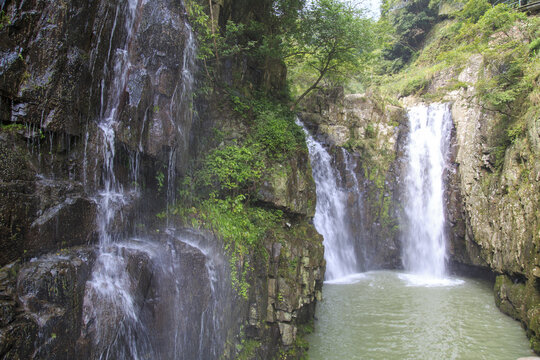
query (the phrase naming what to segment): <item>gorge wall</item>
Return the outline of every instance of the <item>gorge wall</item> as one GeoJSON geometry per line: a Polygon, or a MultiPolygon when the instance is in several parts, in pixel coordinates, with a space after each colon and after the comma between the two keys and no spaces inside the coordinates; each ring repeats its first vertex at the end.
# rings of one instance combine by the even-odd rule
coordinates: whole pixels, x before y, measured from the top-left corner
{"type": "MultiPolygon", "coordinates": [[[[315,303],[320,298],[324,268],[322,240],[309,222],[314,213],[315,193],[305,143],[297,158],[265,159],[267,169],[257,182],[255,206],[283,214],[272,228],[268,229],[240,258],[231,259],[219,229],[193,225],[180,216],[155,216],[171,206],[192,164],[201,160],[211,149],[242,141],[247,136],[244,115],[236,113],[229,94],[217,91],[195,98],[190,88],[200,75],[195,63],[195,40],[183,3],[175,1],[70,1],[64,2],[8,0],[1,3],[0,44],[0,347],[1,359],[52,359],[91,358],[100,352],[89,341],[97,329],[84,317],[86,286],[96,266],[98,234],[96,219],[100,210],[97,196],[105,184],[103,142],[98,120],[103,117],[115,85],[115,67],[119,61],[130,62],[124,86],[120,91],[114,147],[114,167],[117,180],[130,196],[112,221],[112,237],[135,243],[141,239],[161,250],[119,245],[117,251],[123,258],[140,318],[148,324],[149,332],[166,336],[171,306],[182,310],[183,318],[176,326],[186,342],[180,350],[168,353],[169,345],[148,340],[166,358],[269,358],[279,354],[295,358],[303,354],[302,327],[313,319],[315,303]],[[164,274],[158,252],[166,251],[167,262],[180,265],[181,276],[175,286],[187,294],[178,300],[172,294],[164,295],[164,274]],[[211,306],[222,327],[217,330],[204,322],[211,306]],[[233,289],[234,271],[241,273],[245,294],[233,289]],[[127,5],[137,6],[132,27],[126,26],[127,5]],[[227,135],[218,142],[210,140],[217,131],[227,135]],[[212,347],[205,347],[204,340],[218,339],[212,347]],[[219,290],[220,306],[212,304],[219,290]],[[217,287],[212,270],[220,273],[217,287]],[[202,350],[216,347],[217,354],[202,350]]],[[[279,96],[285,87],[284,65],[271,59],[240,56],[225,60],[219,70],[227,86],[260,89],[279,96]]],[[[241,23],[266,20],[272,10],[271,1],[225,1],[212,4],[220,27],[232,20],[241,23]]]]}
{"type": "Polygon", "coordinates": [[[401,245],[398,228],[400,207],[400,184],[402,180],[404,143],[408,125],[405,110],[399,106],[388,103],[374,94],[354,95],[344,95],[342,87],[332,90],[323,90],[310,98],[301,117],[306,125],[322,143],[329,147],[334,166],[340,174],[341,186],[348,192],[346,222],[355,238],[355,251],[360,263],[359,271],[394,268],[400,268],[401,245]]]}
{"type": "MultiPolygon", "coordinates": [[[[534,16],[514,15],[520,20],[491,26],[475,49],[459,49],[446,60],[445,45],[456,34],[451,32],[456,22],[443,15],[443,20],[429,35],[417,60],[406,72],[388,85],[374,88],[362,95],[344,95],[338,91],[327,91],[314,96],[306,107],[305,119],[331,147],[345,147],[359,162],[359,176],[365,176],[366,193],[377,194],[377,182],[368,175],[377,168],[383,175],[382,195],[388,198],[390,205],[389,218],[397,224],[400,214],[399,188],[403,172],[402,164],[403,146],[400,141],[407,133],[404,109],[421,103],[442,102],[449,104],[453,121],[450,161],[444,175],[448,247],[448,261],[453,269],[473,274],[490,272],[496,276],[495,300],[501,311],[520,321],[531,340],[531,346],[538,354],[540,350],[539,315],[540,308],[539,271],[540,150],[539,145],[540,115],[538,57],[531,44],[538,33],[534,16]],[[520,97],[496,98],[504,91],[513,91],[520,97]],[[463,50],[463,57],[451,58],[463,50]],[[519,72],[512,72],[513,66],[519,66],[519,72]],[[517,91],[515,84],[525,84],[517,91]],[[403,87],[399,79],[407,84],[403,87]]],[[[400,267],[400,251],[380,251],[368,243],[367,248],[375,252],[377,262],[400,267]],[[395,260],[387,262],[379,260],[381,255],[395,260]]],[[[397,231],[383,236],[386,249],[400,249],[397,231]]],[[[376,202],[365,201],[370,214],[381,214],[386,210],[380,198],[376,202]]],[[[507,11],[502,7],[496,7],[492,13],[507,11]]],[[[336,156],[336,166],[343,167],[343,162],[336,156]]],[[[381,224],[375,219],[368,219],[368,223],[381,224]]]]}

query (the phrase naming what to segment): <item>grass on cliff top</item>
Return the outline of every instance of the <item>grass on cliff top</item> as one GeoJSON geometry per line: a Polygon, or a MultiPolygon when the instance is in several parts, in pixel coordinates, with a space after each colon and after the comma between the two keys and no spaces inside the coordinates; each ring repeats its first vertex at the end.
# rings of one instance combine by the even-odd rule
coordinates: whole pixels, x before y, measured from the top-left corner
{"type": "Polygon", "coordinates": [[[479,54],[483,56],[482,64],[485,74],[484,78],[490,83],[472,84],[461,83],[456,77],[441,91],[448,91],[472,85],[480,86],[483,99],[496,110],[503,111],[515,100],[531,91],[531,69],[538,60],[540,45],[540,19],[536,17],[529,17],[502,4],[492,7],[484,0],[469,0],[464,9],[453,18],[438,24],[432,31],[425,44],[424,48],[407,68],[397,74],[383,75],[375,78],[374,83],[384,93],[399,97],[411,95],[426,95],[427,88],[436,75],[444,71],[456,75],[464,68],[472,56],[479,54]]]}
{"type": "Polygon", "coordinates": [[[490,143],[495,160],[495,169],[502,169],[506,148],[526,137],[527,123],[540,112],[540,16],[527,16],[503,4],[492,7],[484,0],[469,0],[462,11],[458,12],[454,17],[437,24],[426,41],[423,49],[409,66],[399,73],[375,77],[373,85],[380,92],[386,96],[402,97],[412,95],[419,96],[429,101],[440,101],[450,91],[475,87],[475,99],[470,99],[471,103],[476,102],[487,111],[498,114],[499,122],[494,129],[490,143]],[[469,83],[459,80],[458,76],[466,66],[471,64],[471,58],[479,62],[479,74],[477,83],[469,83]],[[434,92],[430,85],[441,78],[450,80],[443,86],[439,86],[434,92]]]}

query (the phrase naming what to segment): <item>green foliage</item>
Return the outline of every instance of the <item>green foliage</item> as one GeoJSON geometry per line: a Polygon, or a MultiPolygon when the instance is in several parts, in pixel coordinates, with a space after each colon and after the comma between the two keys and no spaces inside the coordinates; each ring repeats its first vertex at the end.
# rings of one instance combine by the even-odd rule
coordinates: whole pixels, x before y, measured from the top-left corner
{"type": "Polygon", "coordinates": [[[235,143],[226,147],[215,149],[208,154],[203,162],[203,168],[199,174],[201,185],[205,187],[216,188],[230,194],[236,195],[242,192],[249,192],[255,185],[261,174],[264,164],[259,155],[260,150],[258,145],[239,145],[235,143]]]}
{"type": "Polygon", "coordinates": [[[242,339],[241,347],[240,352],[235,359],[240,360],[247,360],[254,359],[256,354],[256,350],[261,346],[261,342],[257,340],[252,339],[246,340],[242,339]]]}
{"type": "Polygon", "coordinates": [[[323,80],[330,82],[345,82],[351,74],[362,71],[362,66],[372,57],[372,52],[376,47],[378,37],[375,31],[376,25],[372,20],[365,18],[361,12],[349,3],[336,0],[315,0],[308,5],[301,14],[296,27],[285,39],[286,47],[286,61],[295,82],[301,82],[301,89],[296,104],[300,101],[323,80]]]}
{"type": "MultiPolygon", "coordinates": [[[[26,126],[23,124],[19,124],[16,123],[12,124],[0,124],[0,128],[2,131],[11,132],[17,132],[26,130],[26,126]]],[[[41,135],[41,131],[40,129],[40,133],[41,135]]]]}
{"type": "Polygon", "coordinates": [[[246,29],[246,24],[238,24],[228,19],[223,30],[219,28],[217,20],[207,13],[212,14],[209,8],[201,5],[195,0],[187,0],[185,3],[188,19],[194,30],[197,35],[198,43],[197,56],[203,63],[207,75],[210,80],[216,80],[220,75],[219,67],[223,59],[230,58],[238,54],[248,52],[256,46],[256,41],[250,40],[245,37],[246,29]]]}
{"type": "Polygon", "coordinates": [[[465,21],[475,23],[483,16],[485,12],[492,8],[490,4],[489,4],[487,0],[469,0],[465,5],[462,11],[458,15],[459,18],[465,21]]]}
{"type": "Polygon", "coordinates": [[[430,0],[414,0],[406,2],[404,6],[400,7],[395,0],[384,0],[382,7],[382,18],[392,24],[395,29],[393,45],[389,48],[383,51],[383,58],[385,61],[382,65],[381,71],[386,72],[394,72],[398,71],[414,57],[416,53],[420,48],[427,34],[437,20],[437,13],[436,6],[430,6],[430,0]]]}
{"type": "Polygon", "coordinates": [[[165,176],[163,172],[164,171],[158,171],[155,177],[158,187],[158,192],[160,192],[163,190],[164,184],[165,176]]]}
{"type": "Polygon", "coordinates": [[[287,158],[305,144],[305,135],[299,126],[294,123],[294,114],[284,107],[279,105],[273,106],[269,104],[265,104],[258,115],[256,121],[254,132],[254,137],[256,142],[262,145],[270,157],[276,159],[283,159],[287,158]]]}
{"type": "Polygon", "coordinates": [[[518,12],[510,8],[505,4],[500,4],[490,9],[480,18],[478,22],[479,28],[484,34],[489,34],[493,33],[497,31],[505,31],[509,29],[518,20],[526,20],[526,15],[520,12],[518,12]]]}
{"type": "Polygon", "coordinates": [[[529,52],[531,56],[537,56],[540,51],[540,37],[535,39],[529,44],[529,52]]]}
{"type": "Polygon", "coordinates": [[[246,280],[250,266],[246,259],[246,255],[255,249],[265,250],[259,246],[266,232],[280,222],[282,217],[282,212],[278,210],[273,211],[257,207],[248,206],[245,195],[239,195],[224,200],[213,197],[202,201],[197,207],[185,208],[179,207],[172,213],[190,219],[192,227],[207,229],[213,231],[224,240],[226,250],[230,257],[231,274],[232,284],[237,293],[247,300],[249,287],[246,280]]]}
{"type": "Polygon", "coordinates": [[[0,12],[0,31],[3,30],[4,27],[7,26],[11,25],[11,21],[9,16],[2,10],[0,12]]]}
{"type": "Polygon", "coordinates": [[[266,250],[261,245],[262,240],[270,229],[281,227],[282,211],[273,211],[254,205],[263,173],[273,162],[286,160],[301,150],[305,149],[305,139],[302,131],[294,122],[294,114],[284,106],[263,96],[245,97],[231,91],[229,92],[230,106],[239,116],[237,126],[248,131],[242,138],[229,139],[230,133],[215,129],[212,142],[217,146],[201,156],[200,161],[192,164],[178,191],[178,207],[171,212],[184,220],[187,225],[210,230],[223,239],[230,259],[232,285],[240,296],[247,298],[249,290],[247,279],[250,275],[251,269],[248,259],[254,254],[267,257],[266,250]]]}
{"type": "Polygon", "coordinates": [[[295,122],[296,115],[292,111],[282,104],[259,94],[252,98],[242,97],[236,94],[229,94],[233,109],[252,127],[252,131],[248,139],[259,146],[266,156],[271,160],[282,160],[291,156],[297,151],[305,146],[305,136],[302,130],[295,122]]]}

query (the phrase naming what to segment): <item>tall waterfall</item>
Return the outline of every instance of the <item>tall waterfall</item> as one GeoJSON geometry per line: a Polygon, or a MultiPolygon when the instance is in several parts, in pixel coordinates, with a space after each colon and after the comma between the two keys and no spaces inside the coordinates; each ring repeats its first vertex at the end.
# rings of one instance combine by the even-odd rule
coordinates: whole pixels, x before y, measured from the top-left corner
{"type": "Polygon", "coordinates": [[[355,239],[346,221],[347,213],[347,193],[338,186],[338,176],[331,162],[331,157],[322,144],[315,140],[298,119],[297,124],[303,127],[309,152],[314,180],[316,184],[316,193],[317,197],[316,210],[314,218],[314,227],[324,237],[325,257],[327,263],[325,277],[326,281],[339,279],[358,272],[357,258],[355,252],[355,239]]]}
{"type": "Polygon", "coordinates": [[[443,180],[443,172],[448,151],[451,126],[451,115],[447,104],[432,104],[428,106],[420,105],[410,108],[408,112],[410,131],[406,150],[408,163],[405,180],[405,197],[403,225],[404,229],[403,246],[403,263],[406,270],[416,274],[438,278],[445,277],[445,269],[446,249],[444,227],[445,222],[443,196],[444,187],[443,180]]]}
{"type": "MultiPolygon", "coordinates": [[[[102,171],[102,188],[95,197],[99,208],[97,219],[99,247],[91,278],[86,284],[83,308],[83,326],[80,341],[93,359],[201,359],[218,358],[224,341],[220,337],[222,322],[219,316],[226,303],[222,294],[227,293],[227,262],[219,258],[220,250],[206,244],[203,236],[175,232],[130,239],[120,235],[125,227],[123,209],[137,197],[137,188],[126,190],[115,174],[116,133],[121,123],[122,104],[132,69],[132,43],[141,21],[143,0],[128,0],[117,5],[115,20],[112,29],[111,40],[124,15],[126,38],[121,48],[108,48],[108,56],[113,64],[110,84],[102,83],[101,109],[98,124],[101,139],[102,171]]],[[[186,35],[182,72],[182,83],[178,84],[171,99],[169,113],[181,145],[187,147],[188,135],[182,125],[192,120],[181,109],[191,108],[195,49],[194,37],[188,24],[184,24],[186,35]]],[[[177,151],[185,151],[173,145],[169,154],[167,198],[168,205],[174,202],[174,182],[177,151]]],[[[139,153],[129,160],[136,172],[139,153]]],[[[141,140],[138,151],[142,151],[141,140]]]]}

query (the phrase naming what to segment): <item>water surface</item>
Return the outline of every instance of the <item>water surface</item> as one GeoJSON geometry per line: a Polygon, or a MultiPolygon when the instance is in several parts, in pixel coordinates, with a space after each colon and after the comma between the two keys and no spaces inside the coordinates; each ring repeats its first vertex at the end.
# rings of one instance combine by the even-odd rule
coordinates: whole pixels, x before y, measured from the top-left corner
{"type": "Polygon", "coordinates": [[[351,359],[502,359],[506,360],[533,355],[524,332],[518,323],[500,312],[495,306],[491,285],[481,281],[468,279],[445,279],[441,281],[416,277],[396,272],[383,271],[360,274],[325,284],[323,290],[324,300],[318,304],[315,332],[308,337],[310,346],[309,355],[310,360],[351,359]]]}

